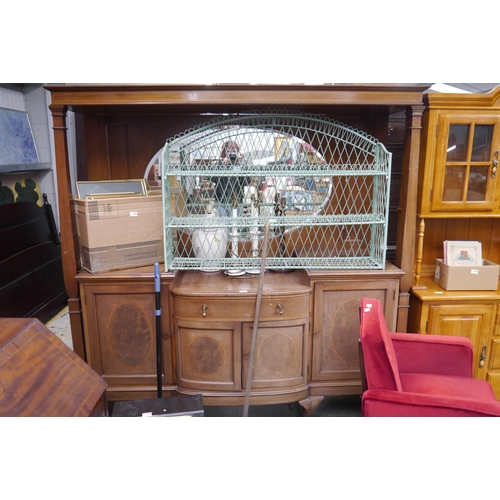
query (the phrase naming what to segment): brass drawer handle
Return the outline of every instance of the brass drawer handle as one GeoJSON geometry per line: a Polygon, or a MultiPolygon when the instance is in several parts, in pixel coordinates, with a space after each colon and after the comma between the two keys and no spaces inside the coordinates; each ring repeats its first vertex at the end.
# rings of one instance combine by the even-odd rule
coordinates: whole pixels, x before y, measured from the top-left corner
{"type": "Polygon", "coordinates": [[[495,150],[494,155],[492,162],[491,177],[495,179],[496,175],[498,167],[498,158],[499,152],[495,150]]]}
{"type": "Polygon", "coordinates": [[[205,317],[207,316],[207,306],[208,305],[204,304],[202,306],[202,316],[205,317]]]}
{"type": "Polygon", "coordinates": [[[276,307],[277,307],[278,310],[280,315],[283,315],[284,311],[283,310],[282,304],[280,303],[278,303],[276,307]]]}
{"type": "Polygon", "coordinates": [[[486,352],[487,348],[488,347],[484,346],[483,345],[480,357],[479,366],[479,368],[483,368],[485,363],[486,356],[486,352]]]}

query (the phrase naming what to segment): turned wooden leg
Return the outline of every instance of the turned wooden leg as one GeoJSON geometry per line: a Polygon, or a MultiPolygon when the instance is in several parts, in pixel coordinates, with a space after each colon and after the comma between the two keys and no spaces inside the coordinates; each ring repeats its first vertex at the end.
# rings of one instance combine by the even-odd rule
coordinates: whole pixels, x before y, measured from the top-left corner
{"type": "Polygon", "coordinates": [[[310,417],[316,408],[321,402],[324,398],[324,396],[309,396],[309,397],[303,400],[299,401],[300,406],[304,409],[303,410],[302,416],[310,417]]]}
{"type": "Polygon", "coordinates": [[[415,286],[412,288],[419,289],[427,287],[419,285],[422,261],[423,257],[423,246],[425,230],[425,221],[426,220],[422,219],[419,226],[418,243],[416,260],[415,275],[415,286]]]}

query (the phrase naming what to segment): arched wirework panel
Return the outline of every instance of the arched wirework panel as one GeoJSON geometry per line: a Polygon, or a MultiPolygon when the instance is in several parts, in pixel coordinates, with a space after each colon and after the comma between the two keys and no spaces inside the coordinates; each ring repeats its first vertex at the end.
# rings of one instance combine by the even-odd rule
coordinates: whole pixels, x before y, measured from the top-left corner
{"type": "Polygon", "coordinates": [[[379,141],[365,133],[322,116],[277,111],[247,113],[218,117],[168,140],[162,152],[162,177],[164,208],[165,268],[171,270],[179,269],[224,270],[230,275],[257,271],[260,266],[260,253],[265,224],[270,221],[271,235],[266,264],[268,269],[325,268],[373,269],[385,266],[391,155],[379,141]]]}

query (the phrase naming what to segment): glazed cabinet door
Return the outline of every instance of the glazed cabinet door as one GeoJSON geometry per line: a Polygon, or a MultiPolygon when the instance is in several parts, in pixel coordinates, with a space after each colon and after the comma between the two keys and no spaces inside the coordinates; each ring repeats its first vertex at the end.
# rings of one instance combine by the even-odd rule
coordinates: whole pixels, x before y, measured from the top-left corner
{"type": "Polygon", "coordinates": [[[439,117],[438,123],[437,140],[433,185],[431,193],[431,211],[442,212],[500,213],[498,205],[498,174],[497,170],[500,145],[500,118],[496,116],[479,116],[444,114],[439,117]]]}
{"type": "Polygon", "coordinates": [[[176,321],[177,362],[178,388],[180,392],[184,389],[198,391],[215,391],[219,392],[236,391],[241,390],[241,326],[240,322],[220,321],[207,321],[203,322],[180,319],[176,321]]]}
{"type": "Polygon", "coordinates": [[[359,318],[359,306],[361,297],[368,297],[378,299],[383,304],[386,319],[390,330],[394,330],[396,324],[397,306],[397,298],[399,287],[398,280],[384,280],[353,282],[316,283],[314,294],[314,316],[312,366],[312,381],[328,381],[332,388],[338,387],[341,394],[355,394],[361,392],[361,384],[358,345],[360,323],[359,318]]]}
{"type": "Polygon", "coordinates": [[[474,346],[474,377],[481,379],[486,379],[489,365],[499,364],[497,344],[491,340],[495,319],[497,304],[467,304],[430,304],[426,333],[432,334],[468,337],[474,346]],[[493,352],[493,356],[489,361],[487,357],[493,352]],[[484,358],[482,363],[481,356],[484,358]]]}
{"type": "MultiPolygon", "coordinates": [[[[259,323],[254,359],[254,365],[252,377],[252,390],[279,388],[283,390],[294,388],[307,389],[307,373],[309,318],[301,320],[294,320],[259,323]]],[[[243,323],[243,375],[242,379],[243,387],[246,388],[251,350],[251,340],[253,328],[253,323],[243,323]]]]}
{"type": "MultiPolygon", "coordinates": [[[[148,391],[156,394],[157,378],[155,296],[153,286],[137,284],[125,286],[108,284],[86,284],[80,284],[83,301],[83,305],[87,361],[108,383],[107,396],[109,400],[129,399],[133,393],[148,391]]],[[[161,327],[163,370],[163,386],[173,383],[171,348],[169,335],[168,298],[168,286],[161,285],[161,327]]]]}

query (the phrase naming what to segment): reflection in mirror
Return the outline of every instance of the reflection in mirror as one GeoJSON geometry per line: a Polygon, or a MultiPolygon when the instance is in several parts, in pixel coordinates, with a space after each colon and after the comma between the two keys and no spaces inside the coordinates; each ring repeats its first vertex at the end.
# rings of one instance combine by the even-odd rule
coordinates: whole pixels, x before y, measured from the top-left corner
{"type": "MultiPolygon", "coordinates": [[[[294,213],[308,214],[319,213],[327,201],[331,188],[331,177],[318,175],[316,171],[308,175],[311,166],[327,168],[326,161],[312,146],[296,137],[268,131],[240,128],[238,134],[241,144],[230,138],[235,130],[214,132],[210,145],[205,148],[196,150],[187,158],[183,157],[183,163],[191,165],[198,173],[184,183],[190,199],[190,206],[193,212],[204,208],[208,200],[214,200],[219,215],[230,215],[235,201],[242,208],[251,204],[251,196],[259,194],[261,211],[270,215],[274,214],[277,196],[286,199],[285,211],[290,217],[294,213]],[[271,171],[277,168],[281,170],[288,168],[302,172],[300,176],[265,175],[266,170],[271,171]],[[204,176],[202,170],[221,170],[222,176],[204,176]],[[245,177],[245,172],[251,172],[259,169],[258,175],[249,175],[245,177]],[[229,172],[239,176],[228,176],[229,172]]],[[[160,166],[162,149],[154,156],[146,167],[144,176],[152,188],[161,189],[160,166]]],[[[171,158],[173,162],[181,162],[174,152],[171,158]]]]}
{"type": "Polygon", "coordinates": [[[472,166],[469,173],[469,180],[467,196],[467,201],[484,201],[486,197],[487,178],[489,167],[483,166],[472,166]]]}
{"type": "Polygon", "coordinates": [[[271,131],[241,127],[222,130],[215,130],[204,134],[204,142],[191,151],[186,147],[183,152],[183,158],[176,158],[176,150],[171,154],[171,163],[182,162],[182,166],[191,165],[193,176],[179,177],[178,181],[183,181],[188,194],[189,213],[204,213],[208,200],[212,200],[219,216],[230,216],[236,206],[239,216],[252,210],[252,205],[258,200],[261,214],[274,215],[277,209],[276,205],[280,199],[286,199],[285,214],[289,216],[319,213],[327,201],[331,188],[331,176],[321,176],[321,167],[326,168],[326,161],[312,146],[293,136],[271,131]],[[316,167],[314,172],[310,172],[312,164],[316,167]]]}
{"type": "Polygon", "coordinates": [[[161,191],[161,170],[160,165],[162,148],[154,155],[146,167],[144,175],[144,179],[146,179],[151,190],[156,191],[161,191]]]}
{"type": "Polygon", "coordinates": [[[449,137],[446,160],[447,162],[460,161],[466,161],[469,132],[470,125],[452,124],[449,129],[449,137]]]}
{"type": "Polygon", "coordinates": [[[485,162],[490,160],[490,152],[492,137],[493,129],[493,125],[476,125],[474,132],[474,137],[472,149],[472,156],[471,160],[475,162],[485,162]]]}
{"type": "Polygon", "coordinates": [[[466,170],[465,166],[446,166],[446,172],[444,182],[443,201],[448,202],[457,202],[462,201],[463,195],[463,186],[466,170]]]}

